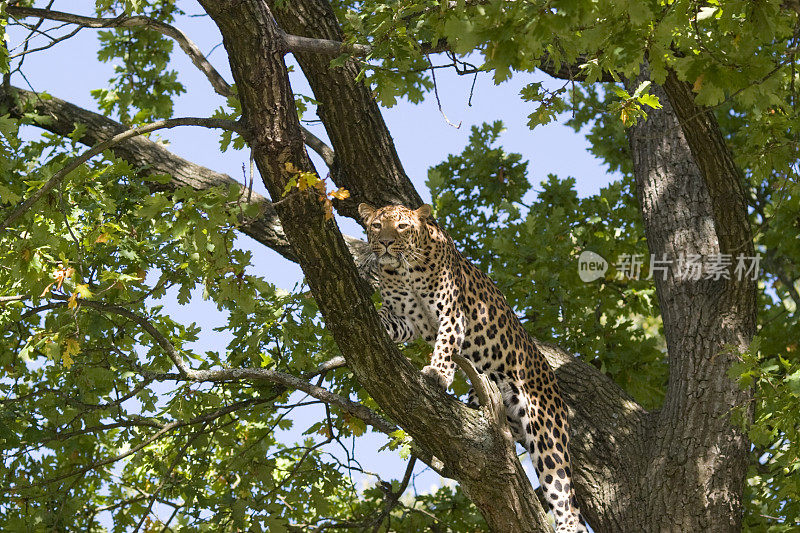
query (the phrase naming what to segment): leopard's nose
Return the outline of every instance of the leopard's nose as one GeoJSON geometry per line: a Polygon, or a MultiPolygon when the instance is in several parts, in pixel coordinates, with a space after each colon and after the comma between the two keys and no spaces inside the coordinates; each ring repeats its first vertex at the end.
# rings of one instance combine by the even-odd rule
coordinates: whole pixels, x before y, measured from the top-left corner
{"type": "Polygon", "coordinates": [[[396,241],[394,240],[396,239],[381,239],[383,240],[379,240],[379,241],[383,246],[387,248],[396,241]]]}

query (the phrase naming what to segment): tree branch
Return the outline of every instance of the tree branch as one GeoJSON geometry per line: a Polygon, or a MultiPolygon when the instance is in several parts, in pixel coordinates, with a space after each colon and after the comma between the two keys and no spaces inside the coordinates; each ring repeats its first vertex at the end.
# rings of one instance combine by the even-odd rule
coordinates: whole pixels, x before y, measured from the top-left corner
{"type": "MultiPolygon", "coordinates": [[[[227,98],[236,96],[231,87],[207,59],[193,41],[180,29],[160,21],[148,17],[140,16],[105,18],[90,17],[46,9],[13,6],[9,6],[6,10],[15,19],[30,17],[64,22],[90,28],[144,28],[154,30],[176,41],[192,62],[206,77],[216,92],[220,95],[227,98]]],[[[310,148],[319,154],[328,167],[333,166],[335,154],[332,149],[310,131],[303,127],[303,133],[310,148]]]]}
{"type": "Polygon", "coordinates": [[[7,13],[16,19],[32,17],[49,20],[64,22],[90,28],[144,28],[156,31],[176,41],[192,62],[208,79],[218,94],[230,93],[230,86],[209,62],[193,41],[180,29],[160,21],[144,16],[128,16],[108,18],[98,18],[79,15],[47,9],[28,7],[10,6],[6,8],[7,13]]]}
{"type": "MultiPolygon", "coordinates": [[[[86,125],[86,129],[79,142],[92,147],[129,130],[125,126],[111,119],[54,97],[42,99],[32,92],[13,87],[6,88],[0,84],[0,112],[9,113],[15,118],[21,118],[25,112],[32,111],[48,120],[35,121],[34,125],[61,136],[66,136],[73,132],[76,124],[86,125]]],[[[130,163],[132,167],[146,174],[166,174],[171,176],[170,188],[176,189],[185,186],[200,190],[216,187],[243,187],[240,183],[227,174],[219,173],[176,156],[162,145],[141,136],[126,139],[108,147],[116,156],[130,163]]],[[[258,193],[250,192],[241,200],[248,205],[257,205],[261,214],[250,222],[239,227],[240,231],[292,261],[296,262],[297,258],[286,239],[274,208],[270,202],[258,193]]],[[[374,287],[377,279],[373,261],[369,261],[371,252],[365,242],[354,237],[344,236],[363,278],[374,287]]]]}
{"type": "Polygon", "coordinates": [[[223,119],[186,117],[182,118],[167,119],[130,129],[100,143],[76,157],[57,172],[39,189],[17,207],[0,225],[0,236],[7,227],[26,212],[46,194],[60,183],[68,174],[93,157],[101,153],[106,149],[120,142],[132,137],[141,135],[157,130],[189,125],[227,129],[240,132],[244,131],[238,122],[223,119]]]}
{"type": "Polygon", "coordinates": [[[378,533],[383,522],[393,509],[399,502],[401,496],[402,496],[409,484],[417,458],[412,454],[405,471],[404,476],[396,492],[391,491],[391,484],[386,490],[386,500],[384,508],[377,518],[373,520],[373,533],[378,533]]]}
{"type": "MultiPolygon", "coordinates": [[[[78,305],[98,310],[113,313],[134,322],[149,334],[174,363],[180,374],[189,380],[201,382],[266,381],[280,385],[289,389],[301,391],[328,404],[334,405],[351,415],[361,419],[367,424],[384,433],[390,434],[398,428],[379,415],[363,405],[329,391],[290,374],[269,369],[242,368],[213,370],[194,370],[187,366],[182,356],[170,341],[147,319],[123,307],[106,304],[90,300],[81,299],[78,305]]],[[[339,362],[335,361],[333,365],[329,362],[326,369],[339,362]]]]}
{"type": "Polygon", "coordinates": [[[294,53],[303,52],[331,55],[349,54],[355,57],[365,57],[371,53],[372,47],[368,45],[355,44],[351,45],[343,42],[327,39],[320,39],[305,37],[297,35],[292,35],[280,30],[279,33],[284,44],[286,51],[294,53]]]}
{"type": "MultiPolygon", "coordinates": [[[[78,302],[78,308],[85,307],[99,311],[112,313],[127,319],[141,327],[159,346],[172,361],[178,370],[181,377],[189,381],[204,382],[265,381],[279,385],[288,389],[301,391],[325,403],[336,406],[345,412],[360,419],[377,430],[389,435],[397,430],[396,426],[362,404],[331,392],[324,388],[305,381],[334,369],[345,366],[344,357],[335,357],[321,365],[304,379],[279,371],[268,369],[243,368],[212,370],[194,370],[187,366],[181,354],[167,338],[146,318],[123,307],[81,298],[78,302]]],[[[47,309],[63,308],[69,304],[65,301],[57,301],[46,305],[47,309]]],[[[91,406],[94,410],[110,406],[91,406]]]]}
{"type": "Polygon", "coordinates": [[[795,278],[789,274],[781,263],[781,259],[777,256],[773,247],[767,251],[764,261],[765,268],[772,271],[777,278],[782,284],[788,295],[795,304],[795,313],[800,312],[800,293],[795,286],[795,278]]]}
{"type": "MultiPolygon", "coordinates": [[[[752,256],[754,252],[752,237],[747,211],[747,203],[744,191],[744,175],[735,164],[733,155],[725,142],[715,117],[710,109],[697,106],[694,101],[695,94],[689,83],[679,80],[675,72],[670,69],[664,84],[664,88],[671,102],[692,155],[701,172],[710,197],[715,229],[721,252],[734,255],[741,253],[752,256]]],[[[754,285],[753,281],[748,279],[746,285],[754,285]]]]}

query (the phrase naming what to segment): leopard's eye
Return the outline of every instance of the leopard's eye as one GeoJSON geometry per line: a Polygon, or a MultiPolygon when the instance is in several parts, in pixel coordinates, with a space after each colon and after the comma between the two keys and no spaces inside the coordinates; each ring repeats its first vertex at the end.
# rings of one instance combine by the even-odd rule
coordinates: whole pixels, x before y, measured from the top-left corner
{"type": "Polygon", "coordinates": [[[409,227],[409,224],[407,223],[399,223],[397,226],[398,229],[401,230],[405,229],[409,227]]]}
{"type": "Polygon", "coordinates": [[[371,224],[371,227],[376,230],[380,230],[381,228],[381,223],[377,222],[371,224]]]}

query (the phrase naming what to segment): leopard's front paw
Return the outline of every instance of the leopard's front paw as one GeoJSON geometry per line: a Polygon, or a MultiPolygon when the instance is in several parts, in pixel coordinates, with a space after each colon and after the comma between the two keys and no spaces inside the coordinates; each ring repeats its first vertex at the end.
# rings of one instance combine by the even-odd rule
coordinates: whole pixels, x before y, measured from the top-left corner
{"type": "Polygon", "coordinates": [[[449,384],[447,377],[440,371],[431,365],[426,365],[422,370],[423,374],[432,378],[443,388],[446,390],[448,388],[449,384]]]}

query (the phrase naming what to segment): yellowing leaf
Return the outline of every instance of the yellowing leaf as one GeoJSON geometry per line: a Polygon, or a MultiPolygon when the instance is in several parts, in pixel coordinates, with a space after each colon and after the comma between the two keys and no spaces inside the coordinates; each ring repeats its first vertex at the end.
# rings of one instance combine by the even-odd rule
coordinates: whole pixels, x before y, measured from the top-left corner
{"type": "Polygon", "coordinates": [[[73,309],[77,307],[77,298],[78,294],[79,293],[75,292],[70,297],[68,301],[68,307],[69,309],[73,309]]]}
{"type": "Polygon", "coordinates": [[[304,191],[308,188],[308,184],[305,178],[306,177],[302,175],[298,177],[297,183],[297,187],[300,191],[304,191]]]}
{"type": "Polygon", "coordinates": [[[62,354],[62,363],[66,368],[70,368],[74,363],[73,356],[77,355],[81,350],[80,344],[78,340],[74,338],[68,338],[65,342],[62,354]]]}
{"type": "Polygon", "coordinates": [[[75,338],[67,338],[65,342],[65,349],[64,353],[67,353],[71,355],[75,355],[79,353],[81,349],[79,341],[75,338]]]}
{"type": "Polygon", "coordinates": [[[83,298],[88,298],[92,296],[92,293],[86,284],[78,284],[76,287],[76,292],[83,298]]]}
{"type": "MultiPolygon", "coordinates": [[[[298,181],[297,187],[302,191],[304,191],[310,187],[315,186],[320,182],[319,178],[314,173],[308,172],[301,172],[298,181]]],[[[324,191],[324,184],[323,189],[324,191]]]]}
{"type": "Polygon", "coordinates": [[[332,208],[333,206],[332,201],[328,198],[324,198],[323,204],[325,221],[330,221],[333,217],[333,212],[332,208]]]}
{"type": "Polygon", "coordinates": [[[620,117],[624,125],[628,125],[628,124],[630,120],[630,116],[629,111],[624,106],[621,110],[620,117]]]}
{"type": "Polygon", "coordinates": [[[703,84],[705,73],[701,73],[695,81],[693,85],[693,91],[697,93],[701,90],[703,84]]]}
{"type": "Polygon", "coordinates": [[[40,296],[40,298],[43,298],[47,293],[50,289],[52,287],[53,283],[47,285],[43,291],[40,296]]]}
{"type": "Polygon", "coordinates": [[[363,435],[366,431],[366,425],[361,419],[351,416],[345,415],[343,416],[345,424],[355,436],[359,436],[363,435]]]}
{"type": "Polygon", "coordinates": [[[340,200],[343,200],[350,197],[350,195],[349,190],[341,187],[338,190],[330,192],[329,194],[333,197],[340,200]]]}
{"type": "Polygon", "coordinates": [[[62,285],[64,281],[72,276],[75,272],[74,268],[70,267],[64,267],[62,264],[60,269],[55,271],[53,275],[54,279],[57,284],[57,290],[60,290],[62,285]]]}
{"type": "Polygon", "coordinates": [[[104,232],[99,235],[95,241],[95,243],[107,243],[110,237],[109,234],[104,232]]]}
{"type": "Polygon", "coordinates": [[[317,434],[321,435],[329,439],[332,435],[329,427],[327,424],[323,424],[317,431],[317,434]]]}

